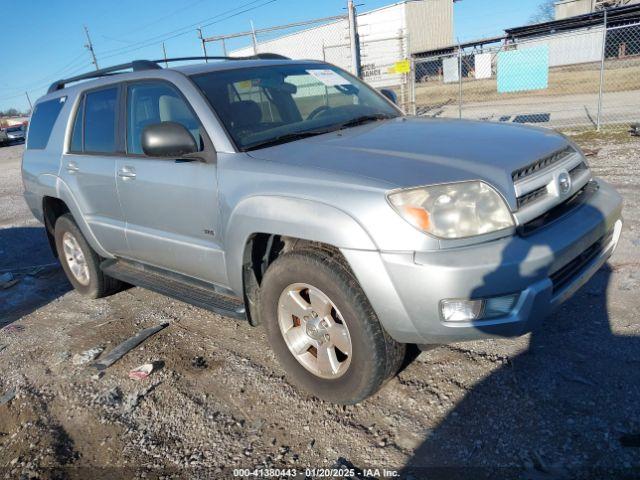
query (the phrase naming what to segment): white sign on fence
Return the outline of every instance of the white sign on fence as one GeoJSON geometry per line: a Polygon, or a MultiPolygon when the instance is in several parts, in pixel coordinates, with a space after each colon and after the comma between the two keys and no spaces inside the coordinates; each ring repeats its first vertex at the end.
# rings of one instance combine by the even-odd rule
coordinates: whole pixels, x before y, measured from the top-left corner
{"type": "Polygon", "coordinates": [[[491,78],[492,72],[492,53],[482,53],[474,55],[474,61],[475,79],[484,79],[491,78]]]}
{"type": "Polygon", "coordinates": [[[449,83],[458,82],[459,78],[459,72],[458,57],[449,57],[443,59],[443,77],[444,83],[449,83]]]}

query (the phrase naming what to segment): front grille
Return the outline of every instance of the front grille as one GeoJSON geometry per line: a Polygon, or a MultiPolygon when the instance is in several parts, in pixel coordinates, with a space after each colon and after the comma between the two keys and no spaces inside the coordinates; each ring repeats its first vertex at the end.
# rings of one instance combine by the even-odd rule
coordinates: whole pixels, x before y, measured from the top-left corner
{"type": "Polygon", "coordinates": [[[568,146],[550,155],[519,169],[512,172],[512,178],[514,182],[521,180],[533,174],[545,169],[575,153],[575,150],[570,146],[568,146]]]}
{"type": "Polygon", "coordinates": [[[583,252],[564,266],[549,276],[553,285],[552,290],[554,294],[560,291],[563,287],[571,282],[591,260],[598,256],[609,243],[613,235],[613,228],[609,233],[602,237],[596,242],[583,251],[583,252]]]}
{"type": "Polygon", "coordinates": [[[571,175],[572,180],[576,178],[578,175],[584,171],[588,170],[588,167],[585,162],[582,162],[576,166],[569,171],[570,177],[571,175]]]}
{"type": "Polygon", "coordinates": [[[542,197],[547,194],[547,186],[545,185],[522,196],[517,199],[518,208],[522,208],[522,207],[531,203],[537,199],[542,197]]]}
{"type": "Polygon", "coordinates": [[[518,228],[518,232],[523,236],[531,235],[541,228],[548,225],[571,211],[588,200],[599,188],[597,182],[590,180],[585,186],[564,202],[559,204],[532,220],[522,225],[518,228]]]}

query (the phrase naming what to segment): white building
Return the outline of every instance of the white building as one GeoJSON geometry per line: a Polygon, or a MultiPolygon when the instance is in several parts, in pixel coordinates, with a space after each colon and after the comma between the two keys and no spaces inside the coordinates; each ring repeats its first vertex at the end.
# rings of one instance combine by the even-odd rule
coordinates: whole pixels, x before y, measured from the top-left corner
{"type": "MultiPolygon", "coordinates": [[[[408,58],[412,53],[439,48],[453,43],[453,0],[406,0],[394,4],[358,14],[357,21],[361,50],[361,61],[363,68],[363,77],[375,86],[392,85],[398,83],[399,74],[390,73],[390,69],[398,62],[408,58]]],[[[296,59],[312,59],[325,60],[348,70],[352,69],[348,21],[343,19],[267,39],[262,39],[258,28],[256,50],[252,45],[230,52],[234,56],[246,56],[262,52],[278,53],[296,59]]]]}

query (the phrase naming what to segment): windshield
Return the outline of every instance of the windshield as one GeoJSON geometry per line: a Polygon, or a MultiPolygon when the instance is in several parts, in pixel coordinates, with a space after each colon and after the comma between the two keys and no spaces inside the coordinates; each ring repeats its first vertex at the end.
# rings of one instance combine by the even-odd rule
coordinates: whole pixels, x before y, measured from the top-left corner
{"type": "Polygon", "coordinates": [[[289,64],[218,71],[192,76],[194,82],[198,85],[241,150],[250,150],[343,128],[366,122],[399,116],[400,112],[364,83],[336,67],[326,64],[312,63],[308,64],[289,64]]]}

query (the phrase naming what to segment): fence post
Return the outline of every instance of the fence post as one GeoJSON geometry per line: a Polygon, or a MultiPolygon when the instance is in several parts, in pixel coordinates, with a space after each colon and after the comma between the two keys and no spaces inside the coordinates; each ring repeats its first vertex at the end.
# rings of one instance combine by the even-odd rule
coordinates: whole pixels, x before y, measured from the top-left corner
{"type": "Polygon", "coordinates": [[[350,37],[351,63],[352,63],[352,73],[358,77],[361,77],[360,47],[359,37],[357,27],[357,18],[356,9],[353,0],[348,0],[347,10],[348,8],[348,18],[350,37]]]}
{"type": "Polygon", "coordinates": [[[599,93],[598,98],[597,118],[596,125],[596,130],[600,131],[601,127],[602,103],[603,92],[604,82],[604,72],[606,52],[607,26],[607,10],[605,7],[604,12],[603,29],[600,73],[599,93]]]}
{"type": "Polygon", "coordinates": [[[417,116],[416,91],[416,77],[417,73],[416,68],[416,62],[414,56],[410,54],[410,82],[411,90],[410,88],[411,96],[411,111],[412,115],[417,116]]]}
{"type": "Polygon", "coordinates": [[[458,65],[459,87],[459,117],[461,120],[462,116],[462,54],[461,45],[459,41],[458,44],[458,65]]]}

